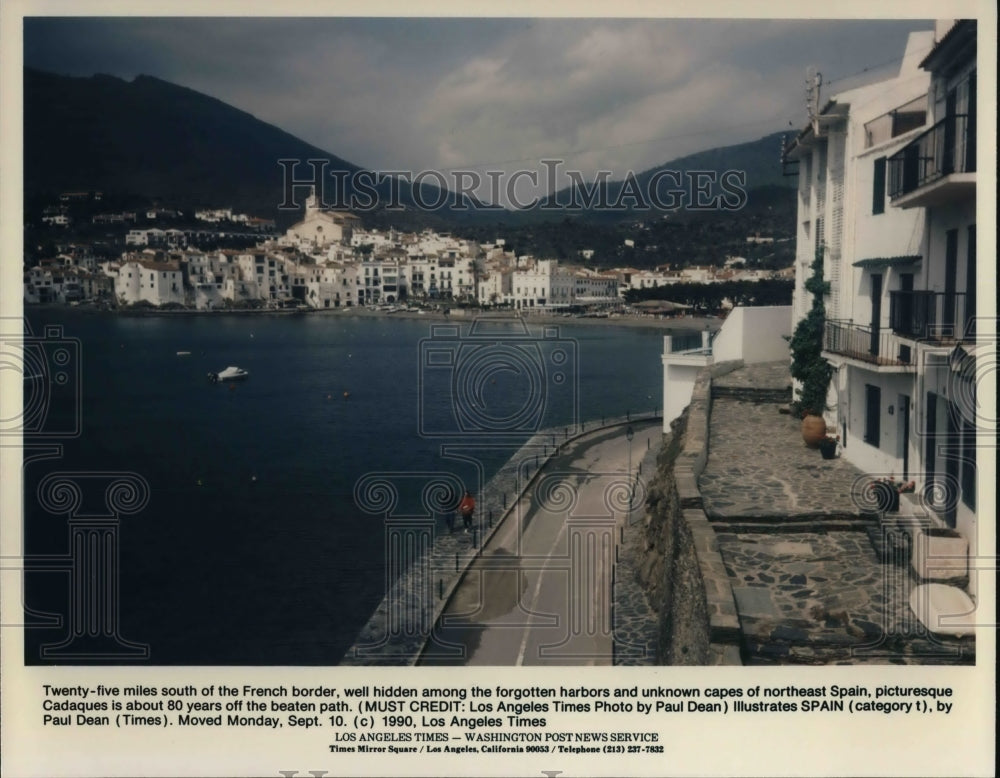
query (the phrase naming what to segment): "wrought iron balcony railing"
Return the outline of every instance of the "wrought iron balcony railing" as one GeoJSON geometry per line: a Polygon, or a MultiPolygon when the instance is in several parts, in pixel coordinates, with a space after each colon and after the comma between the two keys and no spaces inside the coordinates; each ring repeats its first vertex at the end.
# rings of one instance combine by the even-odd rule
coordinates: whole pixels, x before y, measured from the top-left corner
{"type": "Polygon", "coordinates": [[[842,320],[827,320],[825,324],[823,350],[827,352],[844,356],[877,366],[913,368],[911,345],[903,342],[897,334],[886,328],[865,326],[842,320]]]}
{"type": "Polygon", "coordinates": [[[904,337],[920,340],[943,342],[960,341],[975,334],[970,329],[975,319],[973,299],[964,293],[948,293],[929,291],[891,291],[890,296],[889,321],[892,331],[904,337]]]}
{"type": "Polygon", "coordinates": [[[938,122],[888,159],[889,179],[888,192],[891,200],[910,193],[945,176],[955,173],[976,172],[975,147],[975,125],[967,114],[953,114],[938,122]]]}

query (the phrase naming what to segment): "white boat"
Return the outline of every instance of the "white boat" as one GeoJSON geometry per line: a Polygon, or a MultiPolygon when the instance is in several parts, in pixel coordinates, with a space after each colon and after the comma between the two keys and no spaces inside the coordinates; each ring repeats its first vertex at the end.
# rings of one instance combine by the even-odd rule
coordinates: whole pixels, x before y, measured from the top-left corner
{"type": "Polygon", "coordinates": [[[216,382],[243,380],[248,377],[248,372],[238,367],[230,366],[217,373],[209,373],[208,376],[211,381],[216,382]]]}

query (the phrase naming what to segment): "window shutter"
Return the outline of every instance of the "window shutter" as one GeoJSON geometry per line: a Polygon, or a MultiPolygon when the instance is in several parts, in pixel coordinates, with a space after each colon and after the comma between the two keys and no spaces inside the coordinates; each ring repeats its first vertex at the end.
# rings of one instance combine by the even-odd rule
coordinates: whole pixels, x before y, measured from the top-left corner
{"type": "Polygon", "coordinates": [[[879,157],[874,162],[873,201],[872,214],[882,214],[885,210],[886,178],[886,157],[879,157]]]}

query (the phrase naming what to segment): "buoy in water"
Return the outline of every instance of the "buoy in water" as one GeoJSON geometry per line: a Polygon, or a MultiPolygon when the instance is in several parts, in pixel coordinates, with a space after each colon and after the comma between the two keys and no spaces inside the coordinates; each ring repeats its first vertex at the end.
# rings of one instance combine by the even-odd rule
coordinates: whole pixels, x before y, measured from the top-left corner
{"type": "Polygon", "coordinates": [[[344,391],[343,393],[343,397],[346,399],[349,398],[350,394],[348,391],[344,391]]]}

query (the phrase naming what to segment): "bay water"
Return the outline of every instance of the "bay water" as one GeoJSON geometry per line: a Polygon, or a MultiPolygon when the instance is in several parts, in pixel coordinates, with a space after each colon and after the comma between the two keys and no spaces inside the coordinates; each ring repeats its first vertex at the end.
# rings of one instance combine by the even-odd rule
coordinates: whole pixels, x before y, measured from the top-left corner
{"type": "MultiPolygon", "coordinates": [[[[414,474],[448,472],[471,488],[491,476],[535,426],[560,426],[631,413],[649,413],[661,404],[663,331],[622,326],[572,325],[500,324],[497,337],[514,343],[505,353],[539,364],[532,383],[508,360],[467,380],[457,374],[470,359],[470,323],[454,320],[441,335],[441,323],[412,318],[312,314],[296,315],[125,316],[48,307],[26,310],[33,342],[45,346],[57,337],[45,326],[61,325],[62,337],[80,346],[70,371],[79,384],[79,435],[59,440],[57,454],[29,462],[24,469],[25,555],[30,558],[69,554],[68,518],[43,507],[37,492],[45,478],[56,472],[97,474],[136,473],[148,485],[149,499],[140,512],[122,516],[118,532],[118,628],[123,639],[148,647],[146,662],[154,664],[335,665],[386,592],[384,519],[355,495],[357,486],[373,474],[403,483],[414,474]],[[507,419],[505,445],[484,448],[478,466],[442,454],[442,444],[484,439],[483,432],[491,417],[507,419]],[[491,410],[456,421],[454,392],[467,390],[491,410]],[[247,381],[213,385],[206,376],[231,364],[249,371],[247,381]],[[516,414],[542,399],[538,413],[516,414]]],[[[26,663],[47,663],[40,649],[64,639],[68,623],[50,617],[68,613],[71,586],[67,571],[41,568],[26,571],[26,663]]],[[[402,490],[397,512],[419,514],[419,497],[402,490]]]]}

